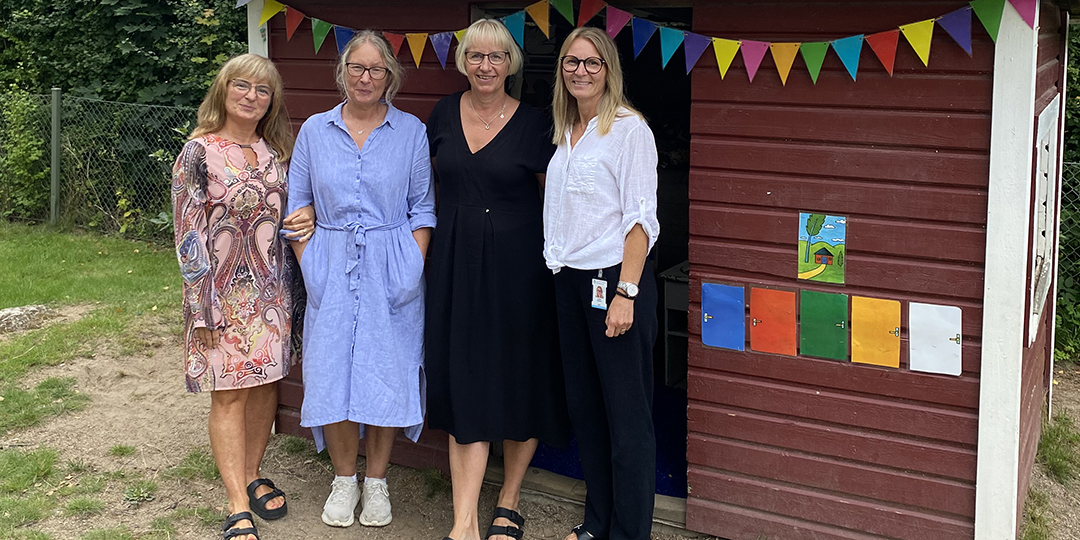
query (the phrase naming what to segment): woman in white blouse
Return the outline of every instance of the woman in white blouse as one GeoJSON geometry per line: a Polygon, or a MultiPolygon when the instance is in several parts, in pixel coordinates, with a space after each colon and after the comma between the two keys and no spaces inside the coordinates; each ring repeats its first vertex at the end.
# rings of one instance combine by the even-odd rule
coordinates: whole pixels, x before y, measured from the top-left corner
{"type": "Polygon", "coordinates": [[[652,271],[646,268],[646,258],[658,238],[659,226],[656,217],[657,155],[653,134],[641,116],[624,97],[621,67],[615,43],[600,29],[584,27],[571,32],[560,52],[553,101],[555,154],[548,165],[544,207],[545,259],[555,276],[559,329],[569,410],[588,488],[584,522],[573,530],[567,540],[647,540],[650,536],[655,484],[655,439],[651,415],[653,388],[652,350],[657,334],[656,287],[652,271]]]}

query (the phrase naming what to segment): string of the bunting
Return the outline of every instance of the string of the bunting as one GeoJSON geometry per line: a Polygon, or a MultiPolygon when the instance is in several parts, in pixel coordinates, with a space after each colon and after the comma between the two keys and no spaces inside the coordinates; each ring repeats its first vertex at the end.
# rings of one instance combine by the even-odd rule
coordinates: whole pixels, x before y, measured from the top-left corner
{"type": "MultiPolygon", "coordinates": [[[[754,79],[766,55],[771,54],[781,80],[785,86],[797,57],[801,56],[812,80],[816,84],[829,49],[834,51],[853,81],[857,79],[863,45],[868,45],[889,75],[893,74],[901,34],[924,65],[928,66],[935,27],[939,27],[971,57],[973,18],[977,18],[995,43],[1007,1],[1030,27],[1034,29],[1039,7],[1039,0],[972,0],[967,5],[938,17],[903,25],[896,28],[868,35],[862,34],[821,42],[770,42],[712,37],[668,27],[631,14],[599,0],[581,0],[575,23],[573,0],[541,0],[500,19],[520,47],[524,48],[524,29],[527,15],[549,39],[551,7],[570,23],[581,27],[606,9],[606,33],[614,39],[627,26],[631,26],[634,58],[638,57],[655,34],[659,34],[662,68],[666,67],[680,46],[684,50],[686,74],[690,72],[711,44],[721,77],[725,78],[736,57],[741,53],[751,83],[754,79]]],[[[315,52],[319,51],[329,33],[333,31],[339,55],[355,30],[316,19],[274,0],[265,0],[259,19],[261,26],[283,10],[286,14],[286,38],[291,40],[296,30],[305,19],[310,19],[315,52]]],[[[417,68],[429,41],[442,67],[446,68],[449,49],[453,39],[460,41],[466,31],[462,30],[435,33],[384,33],[398,55],[403,42],[407,42],[417,68]]],[[[238,0],[237,7],[247,4],[252,0],[238,0]]]]}

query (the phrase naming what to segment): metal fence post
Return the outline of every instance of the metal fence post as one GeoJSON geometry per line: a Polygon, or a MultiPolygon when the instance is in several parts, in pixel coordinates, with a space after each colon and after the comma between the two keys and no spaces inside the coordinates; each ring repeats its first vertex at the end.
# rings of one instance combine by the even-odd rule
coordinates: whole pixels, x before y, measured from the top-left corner
{"type": "Polygon", "coordinates": [[[50,166],[51,174],[50,223],[53,226],[57,225],[59,214],[60,188],[60,141],[61,89],[53,87],[52,92],[51,133],[51,162],[50,166]]]}

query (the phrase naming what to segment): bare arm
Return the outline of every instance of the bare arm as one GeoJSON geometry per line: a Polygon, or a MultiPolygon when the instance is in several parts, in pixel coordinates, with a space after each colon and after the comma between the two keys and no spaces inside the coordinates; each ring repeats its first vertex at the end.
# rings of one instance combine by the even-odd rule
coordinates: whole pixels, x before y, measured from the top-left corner
{"type": "Polygon", "coordinates": [[[432,232],[432,228],[428,227],[422,227],[412,232],[414,238],[420,250],[422,258],[426,260],[426,255],[430,241],[432,232]]]}
{"type": "MultiPolygon", "coordinates": [[[[639,284],[648,251],[648,237],[643,228],[640,224],[636,224],[627,235],[625,241],[620,277],[620,281],[639,284]]],[[[616,295],[609,306],[606,319],[607,327],[605,334],[608,337],[616,337],[628,330],[633,323],[634,308],[632,300],[616,295]]]]}

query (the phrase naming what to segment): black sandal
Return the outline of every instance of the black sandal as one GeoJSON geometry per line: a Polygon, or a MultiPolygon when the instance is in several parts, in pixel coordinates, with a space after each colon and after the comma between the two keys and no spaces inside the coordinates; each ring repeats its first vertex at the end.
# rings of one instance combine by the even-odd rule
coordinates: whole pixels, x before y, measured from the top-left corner
{"type": "Polygon", "coordinates": [[[584,524],[580,524],[572,529],[572,531],[576,536],[577,540],[596,540],[596,537],[584,529],[584,524]]]}
{"type": "Polygon", "coordinates": [[[264,478],[259,478],[247,486],[247,492],[249,499],[249,505],[252,511],[261,518],[268,521],[279,519],[283,517],[287,514],[287,503],[284,492],[277,488],[271,480],[264,478]],[[274,509],[267,508],[266,505],[269,501],[280,496],[284,501],[281,507],[274,509]],[[260,497],[256,497],[256,489],[263,485],[268,486],[272,491],[260,497]]]}
{"type": "Polygon", "coordinates": [[[259,537],[256,529],[254,526],[254,521],[252,515],[248,512],[239,512],[228,516],[222,528],[224,540],[229,540],[238,536],[253,535],[257,540],[259,537]],[[247,528],[237,529],[233,528],[238,522],[243,520],[247,520],[251,522],[252,526],[247,528]]]}
{"type": "Polygon", "coordinates": [[[516,511],[501,507],[496,507],[493,513],[492,523],[487,532],[486,539],[498,535],[504,535],[519,540],[523,537],[523,532],[521,528],[526,520],[516,511]],[[498,526],[494,525],[494,521],[499,518],[503,518],[509,520],[517,526],[498,526]]]}

